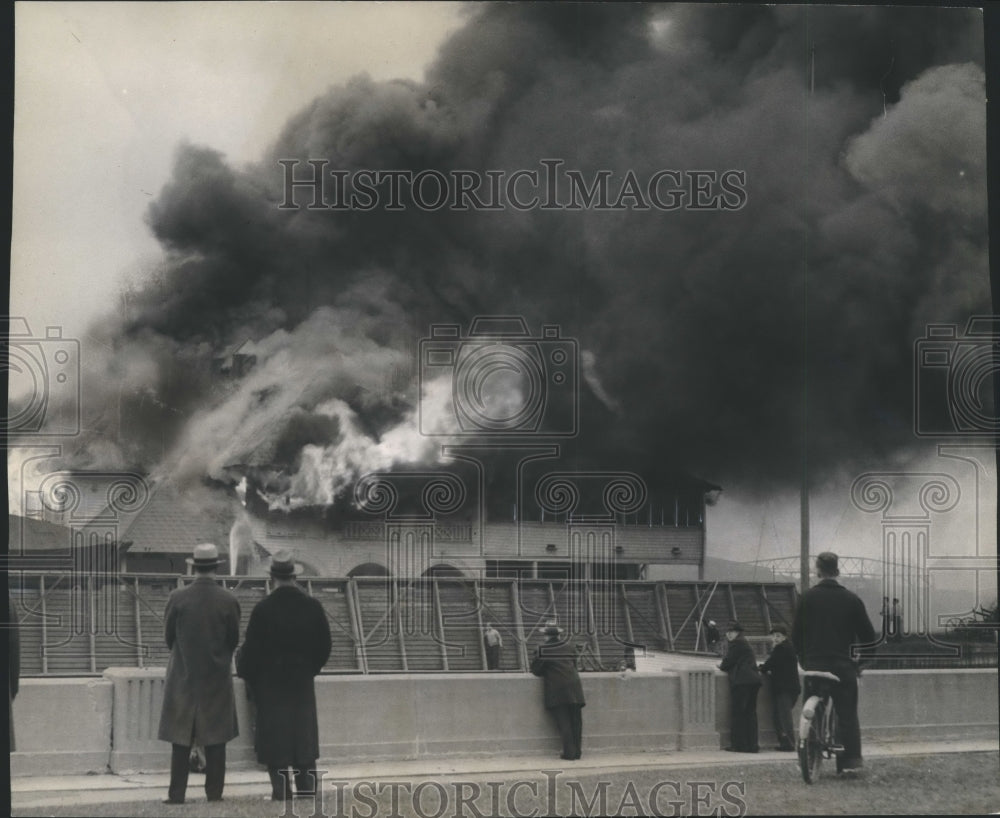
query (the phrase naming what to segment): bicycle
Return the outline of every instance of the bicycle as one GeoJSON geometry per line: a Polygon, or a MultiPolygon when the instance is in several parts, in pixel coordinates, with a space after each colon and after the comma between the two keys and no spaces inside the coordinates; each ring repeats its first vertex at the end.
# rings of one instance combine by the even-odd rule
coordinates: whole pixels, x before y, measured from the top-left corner
{"type": "Polygon", "coordinates": [[[844,749],[837,741],[837,719],[832,698],[833,689],[841,681],[837,675],[824,671],[804,671],[804,677],[810,694],[803,707],[800,719],[798,749],[799,764],[804,781],[809,784],[814,783],[819,777],[820,762],[824,758],[832,758],[844,749]]]}

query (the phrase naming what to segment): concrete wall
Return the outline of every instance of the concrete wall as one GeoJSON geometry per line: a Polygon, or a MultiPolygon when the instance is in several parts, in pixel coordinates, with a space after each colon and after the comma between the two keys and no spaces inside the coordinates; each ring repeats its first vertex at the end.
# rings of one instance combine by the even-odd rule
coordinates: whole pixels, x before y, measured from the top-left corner
{"type": "Polygon", "coordinates": [[[113,685],[105,679],[46,679],[22,679],[13,706],[16,751],[10,754],[11,775],[77,774],[106,771],[110,758],[111,725],[113,708],[113,685]]]}
{"type": "MultiPolygon", "coordinates": [[[[557,758],[560,747],[554,724],[541,704],[542,681],[526,673],[323,676],[316,680],[322,758],[328,761],[512,754],[557,758]]],[[[162,669],[109,668],[104,679],[24,679],[14,709],[18,751],[10,756],[13,775],[167,770],[170,746],[156,739],[162,695],[162,669]]],[[[585,674],[584,752],[625,750],[674,751],[695,748],[718,748],[729,743],[729,694],[727,676],[699,661],[687,669],[658,672],[585,674]]],[[[862,679],[861,718],[866,739],[996,737],[998,722],[996,670],[867,671],[862,679]]],[[[254,766],[251,715],[241,680],[236,680],[240,737],[229,744],[226,757],[231,768],[254,766]]],[[[776,744],[771,722],[770,697],[765,686],[758,700],[761,746],[776,744]]]]}

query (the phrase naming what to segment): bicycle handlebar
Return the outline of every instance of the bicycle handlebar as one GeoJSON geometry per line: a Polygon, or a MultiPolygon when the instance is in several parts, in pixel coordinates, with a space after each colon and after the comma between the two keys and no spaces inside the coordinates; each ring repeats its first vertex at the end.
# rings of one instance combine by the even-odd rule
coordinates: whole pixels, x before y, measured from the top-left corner
{"type": "Polygon", "coordinates": [[[821,678],[826,679],[838,683],[842,680],[836,675],[826,671],[819,671],[807,670],[803,672],[804,677],[821,678]]]}

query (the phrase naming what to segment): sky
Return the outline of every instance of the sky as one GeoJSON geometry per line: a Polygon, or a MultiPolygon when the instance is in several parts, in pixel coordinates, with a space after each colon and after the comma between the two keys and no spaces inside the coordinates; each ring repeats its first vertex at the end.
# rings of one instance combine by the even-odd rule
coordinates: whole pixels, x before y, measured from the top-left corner
{"type": "MultiPolygon", "coordinates": [[[[996,552],[996,469],[978,449],[938,449],[956,443],[943,366],[914,366],[922,347],[975,353],[982,342],[965,340],[968,318],[991,311],[986,247],[985,114],[981,16],[975,10],[687,6],[349,3],[197,3],[20,3],[16,13],[15,159],[11,313],[26,318],[34,338],[53,325],[81,343],[82,431],[60,451],[63,466],[138,469],[180,481],[233,481],[232,465],[253,466],[268,496],[303,505],[337,502],[365,471],[435,463],[441,434],[457,424],[450,386],[418,356],[431,324],[458,324],[466,333],[476,315],[521,315],[535,339],[545,324],[555,324],[580,366],[571,381],[579,406],[551,387],[541,431],[574,428],[563,442],[564,461],[577,472],[630,471],[646,480],[650,506],[663,509],[678,471],[723,487],[708,521],[709,554],[742,561],[787,556],[798,551],[800,485],[810,486],[813,549],[878,558],[885,534],[906,505],[931,526],[931,552],[970,557],[996,552]],[[487,173],[545,172],[545,160],[588,181],[607,171],[612,207],[516,207],[511,204],[471,212],[406,204],[398,210],[309,208],[306,189],[287,208],[287,161],[303,173],[311,159],[344,169],[487,173]],[[219,351],[249,340],[258,365],[232,389],[220,390],[204,373],[219,351]],[[649,184],[663,170],[682,195],[678,208],[650,207],[649,184]],[[873,474],[898,492],[886,508],[851,487],[873,474]],[[941,474],[956,503],[920,504],[922,487],[941,474]],[[926,338],[930,323],[955,327],[953,341],[926,338]],[[262,468],[262,450],[286,458],[280,473],[262,468]],[[914,435],[914,400],[924,412],[914,435]]],[[[521,393],[502,377],[486,395],[488,411],[504,412],[499,396],[521,393]]],[[[977,593],[983,573],[937,574],[977,593]]],[[[20,460],[9,466],[16,505],[20,460]]],[[[569,201],[566,176],[555,203],[569,201]]]]}

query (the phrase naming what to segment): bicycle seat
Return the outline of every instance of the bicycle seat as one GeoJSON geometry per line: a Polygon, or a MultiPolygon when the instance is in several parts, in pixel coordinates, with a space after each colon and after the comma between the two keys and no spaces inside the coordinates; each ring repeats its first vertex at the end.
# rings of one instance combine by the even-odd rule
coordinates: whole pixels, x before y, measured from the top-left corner
{"type": "Polygon", "coordinates": [[[823,671],[815,671],[807,670],[802,673],[806,677],[816,679],[825,679],[837,683],[841,681],[839,677],[831,672],[823,671]]]}

